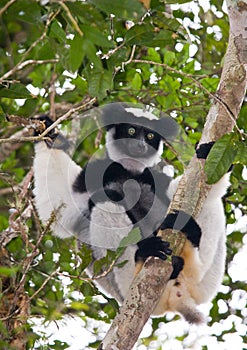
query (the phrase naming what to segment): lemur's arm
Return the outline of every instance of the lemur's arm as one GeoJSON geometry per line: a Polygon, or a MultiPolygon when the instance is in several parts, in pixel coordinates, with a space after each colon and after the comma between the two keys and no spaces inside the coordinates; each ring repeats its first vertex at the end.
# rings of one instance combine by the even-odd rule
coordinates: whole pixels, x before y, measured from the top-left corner
{"type": "MultiPolygon", "coordinates": [[[[88,195],[85,193],[76,192],[72,190],[72,186],[82,170],[68,155],[61,147],[61,138],[58,144],[60,148],[56,148],[56,143],[55,139],[59,135],[53,132],[47,136],[52,137],[48,142],[42,141],[35,143],[34,172],[34,190],[36,206],[40,217],[42,221],[47,222],[50,218],[53,211],[56,211],[56,219],[52,226],[52,228],[55,234],[63,238],[70,236],[74,233],[77,222],[81,217],[82,213],[87,209],[88,195]]],[[[48,127],[51,123],[51,121],[45,117],[44,121],[48,127]]]]}

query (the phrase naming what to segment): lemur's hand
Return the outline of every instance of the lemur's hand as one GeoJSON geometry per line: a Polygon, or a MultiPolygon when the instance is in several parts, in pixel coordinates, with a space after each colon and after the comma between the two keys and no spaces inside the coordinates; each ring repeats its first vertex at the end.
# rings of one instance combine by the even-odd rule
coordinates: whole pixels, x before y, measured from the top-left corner
{"type": "MultiPolygon", "coordinates": [[[[170,246],[169,242],[165,241],[163,241],[161,237],[157,236],[154,236],[146,238],[138,243],[138,248],[135,255],[135,261],[136,263],[140,262],[144,263],[149,256],[159,257],[160,259],[165,260],[167,259],[167,256],[172,254],[172,251],[169,246],[170,246]]],[[[183,258],[182,258],[178,256],[172,256],[172,261],[173,271],[170,277],[170,279],[176,279],[180,272],[183,268],[184,264],[183,258]]]]}
{"type": "MultiPolygon", "coordinates": [[[[67,150],[65,149],[69,148],[69,143],[67,139],[54,128],[45,135],[48,139],[44,140],[49,148],[53,148],[67,150]]],[[[40,129],[35,131],[34,135],[37,136],[39,135],[45,130],[53,124],[53,122],[47,115],[43,115],[38,118],[37,119],[43,123],[44,127],[40,129]]]]}
{"type": "Polygon", "coordinates": [[[135,260],[136,262],[141,261],[145,262],[146,259],[150,256],[158,257],[163,260],[167,260],[167,255],[171,255],[172,251],[169,247],[169,242],[163,241],[160,237],[154,236],[152,236],[145,239],[144,239],[138,243],[138,248],[135,255],[135,260]]]}

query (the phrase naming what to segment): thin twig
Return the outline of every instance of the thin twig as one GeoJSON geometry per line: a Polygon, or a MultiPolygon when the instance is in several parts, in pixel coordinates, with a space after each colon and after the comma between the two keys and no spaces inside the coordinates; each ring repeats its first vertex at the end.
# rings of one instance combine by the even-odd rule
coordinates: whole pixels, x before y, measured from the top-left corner
{"type": "Polygon", "coordinates": [[[113,49],[110,49],[107,53],[102,55],[101,58],[102,59],[108,59],[120,49],[125,46],[125,43],[124,42],[122,43],[118,46],[113,49]]]}
{"type": "Polygon", "coordinates": [[[50,63],[58,63],[59,61],[59,59],[54,59],[40,60],[36,60],[30,59],[18,64],[12,69],[4,74],[0,79],[0,84],[2,84],[8,77],[12,75],[18,71],[22,70],[24,68],[29,65],[40,65],[50,63]]]}
{"type": "Polygon", "coordinates": [[[136,45],[133,45],[129,59],[125,62],[122,63],[122,68],[124,71],[124,67],[133,61],[136,48],[136,45]]]}
{"type": "Polygon", "coordinates": [[[15,0],[10,0],[10,2],[9,0],[1,10],[0,8],[0,15],[1,17],[3,13],[15,2],[17,1],[15,0]]]}
{"type": "Polygon", "coordinates": [[[106,276],[111,272],[114,267],[115,264],[119,257],[118,255],[111,263],[108,268],[101,273],[102,274],[94,275],[92,276],[92,280],[97,280],[102,278],[106,276]]]}
{"type": "Polygon", "coordinates": [[[49,139],[49,137],[45,137],[46,135],[63,121],[64,121],[70,118],[72,114],[86,109],[92,105],[97,101],[97,100],[96,96],[87,102],[80,106],[71,108],[70,110],[56,120],[51,126],[47,128],[44,132],[37,136],[31,136],[16,138],[8,138],[0,139],[0,144],[3,143],[7,143],[28,142],[32,142],[49,139]]]}
{"type": "Polygon", "coordinates": [[[30,301],[38,295],[49,281],[57,274],[58,274],[59,270],[59,268],[58,268],[50,274],[45,280],[39,288],[30,296],[29,301],[30,301]]]}
{"type": "Polygon", "coordinates": [[[73,114],[81,110],[85,109],[89,106],[90,106],[97,101],[96,97],[94,98],[93,98],[89,101],[80,106],[76,107],[75,107],[71,109],[66,113],[62,116],[58,118],[55,122],[42,133],[39,137],[43,138],[45,136],[52,130],[62,122],[66,120],[73,114]]]}
{"type": "Polygon", "coordinates": [[[67,273],[61,272],[59,272],[58,270],[57,275],[68,278],[75,279],[86,282],[90,282],[92,283],[93,278],[87,277],[82,277],[78,275],[71,275],[67,273]]]}
{"type": "MultiPolygon", "coordinates": [[[[48,223],[45,228],[40,234],[31,254],[27,256],[23,263],[23,272],[22,277],[18,285],[15,290],[15,295],[14,295],[12,304],[13,304],[12,308],[15,308],[16,304],[16,300],[19,296],[19,292],[21,292],[24,286],[26,279],[27,274],[31,266],[33,259],[37,254],[37,250],[44,236],[49,230],[51,226],[55,219],[55,212],[52,212],[51,216],[48,223]]],[[[4,318],[0,318],[0,321],[5,321],[11,318],[19,313],[22,307],[18,307],[20,308],[14,310],[10,310],[9,314],[5,317],[4,318]]],[[[45,285],[48,281],[50,279],[58,272],[54,271],[49,278],[34,294],[36,295],[41,289],[41,287],[45,285]]],[[[34,298],[33,294],[30,299],[34,298]]]]}
{"type": "Polygon", "coordinates": [[[58,76],[56,72],[53,72],[51,77],[50,88],[50,94],[49,98],[50,104],[50,112],[49,114],[51,119],[54,121],[55,119],[56,114],[55,109],[55,103],[56,91],[55,84],[57,77],[58,76]]]}
{"type": "Polygon", "coordinates": [[[59,3],[66,13],[68,17],[75,29],[81,37],[82,35],[83,37],[83,33],[80,28],[78,24],[72,15],[69,9],[66,5],[66,4],[61,1],[59,1],[59,3]]]}

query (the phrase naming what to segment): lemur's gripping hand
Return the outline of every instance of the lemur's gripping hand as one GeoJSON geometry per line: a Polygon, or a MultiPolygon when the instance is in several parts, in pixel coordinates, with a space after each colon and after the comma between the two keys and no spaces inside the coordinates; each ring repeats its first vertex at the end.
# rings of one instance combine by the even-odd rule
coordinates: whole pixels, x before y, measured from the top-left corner
{"type": "Polygon", "coordinates": [[[212,141],[212,142],[202,144],[197,148],[196,152],[197,158],[202,159],[206,159],[209,153],[215,142],[212,141]]]}
{"type": "MultiPolygon", "coordinates": [[[[136,251],[135,258],[136,263],[140,263],[138,262],[144,263],[148,257],[152,256],[157,257],[163,260],[167,260],[167,255],[171,255],[173,251],[169,248],[170,244],[170,243],[166,241],[163,241],[161,237],[153,236],[143,240],[138,243],[138,250],[136,251]]],[[[170,279],[174,279],[178,277],[179,272],[183,269],[184,263],[183,259],[177,256],[173,256],[172,259],[173,271],[171,277],[170,275],[170,279]]]]}
{"type": "MultiPolygon", "coordinates": [[[[69,146],[69,144],[65,137],[64,137],[54,128],[45,135],[47,136],[45,137],[50,138],[45,140],[47,147],[52,148],[61,149],[66,150],[69,146]]],[[[40,130],[36,130],[34,134],[37,136],[41,134],[41,133],[53,124],[53,121],[46,115],[42,116],[41,116],[37,119],[43,123],[44,127],[42,132],[40,130]]]]}
{"type": "Polygon", "coordinates": [[[164,241],[160,238],[162,237],[153,236],[143,240],[138,243],[138,248],[135,254],[135,261],[137,262],[141,261],[145,262],[146,259],[150,256],[158,257],[163,260],[167,260],[167,255],[171,255],[172,251],[169,247],[169,242],[164,241]]]}

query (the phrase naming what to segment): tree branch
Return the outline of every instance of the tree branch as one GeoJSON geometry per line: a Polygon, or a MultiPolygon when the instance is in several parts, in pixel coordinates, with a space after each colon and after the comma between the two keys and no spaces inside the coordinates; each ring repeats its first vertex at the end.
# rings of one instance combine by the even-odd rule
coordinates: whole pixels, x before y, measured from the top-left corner
{"type": "MultiPolygon", "coordinates": [[[[220,100],[214,99],[208,114],[200,143],[205,143],[211,141],[215,141],[225,134],[231,132],[234,128],[237,117],[246,92],[247,78],[247,33],[245,29],[247,21],[247,1],[227,0],[228,9],[230,24],[230,34],[228,48],[225,56],[224,65],[220,82],[216,94],[220,100]]],[[[149,258],[144,265],[141,271],[132,284],[129,293],[122,306],[119,313],[113,322],[105,338],[98,349],[103,350],[110,350],[114,349],[127,350],[132,348],[137,340],[142,329],[163,292],[172,270],[171,262],[166,261],[165,263],[155,258],[149,258]]],[[[206,184],[206,177],[204,171],[204,161],[198,159],[194,156],[184,174],[169,209],[169,212],[175,209],[181,209],[184,207],[192,213],[196,217],[199,213],[207,196],[210,186],[206,184]],[[196,195],[193,195],[197,188],[196,195]]],[[[181,234],[175,245],[172,243],[173,254],[178,256],[184,243],[185,239],[181,234]]],[[[161,232],[163,239],[167,241],[172,237],[174,244],[174,233],[169,230],[161,232]]]]}
{"type": "Polygon", "coordinates": [[[55,63],[59,62],[59,59],[54,59],[40,60],[36,60],[31,59],[27,60],[18,64],[12,69],[5,73],[0,79],[0,84],[2,84],[8,77],[12,75],[18,71],[22,70],[24,68],[29,65],[40,65],[50,63],[55,63]]]}
{"type": "Polygon", "coordinates": [[[83,110],[89,109],[97,100],[96,98],[91,98],[91,99],[76,107],[74,107],[69,110],[63,115],[56,120],[51,126],[46,129],[38,136],[26,136],[14,137],[4,138],[0,139],[0,144],[7,143],[12,143],[29,142],[27,141],[33,142],[47,139],[46,135],[52,130],[57,127],[60,123],[70,118],[72,114],[76,113],[83,110]]]}
{"type": "Polygon", "coordinates": [[[3,9],[0,9],[0,15],[1,17],[3,13],[15,2],[17,1],[15,0],[11,0],[9,1],[5,4],[6,5],[1,8],[3,9]]]}

